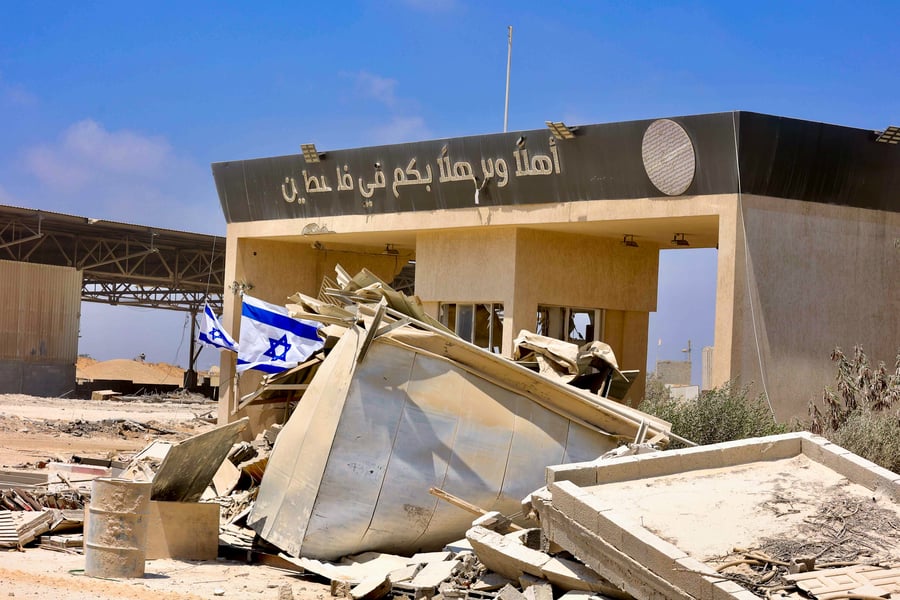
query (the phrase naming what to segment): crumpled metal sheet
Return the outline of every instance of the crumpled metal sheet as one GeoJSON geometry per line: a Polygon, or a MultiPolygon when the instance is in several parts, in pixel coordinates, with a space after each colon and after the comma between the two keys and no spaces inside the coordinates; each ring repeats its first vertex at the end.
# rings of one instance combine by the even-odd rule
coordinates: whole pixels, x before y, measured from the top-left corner
{"type": "Polygon", "coordinates": [[[645,420],[657,432],[667,430],[668,425],[641,412],[548,379],[450,335],[420,323],[376,335],[366,347],[366,331],[354,326],[348,329],[320,367],[303,398],[276,441],[248,523],[264,539],[291,555],[327,560],[368,550],[405,554],[438,548],[463,535],[471,523],[471,515],[428,494],[431,487],[438,487],[480,507],[509,514],[517,512],[522,497],[543,484],[545,465],[591,460],[631,438],[645,420]]]}

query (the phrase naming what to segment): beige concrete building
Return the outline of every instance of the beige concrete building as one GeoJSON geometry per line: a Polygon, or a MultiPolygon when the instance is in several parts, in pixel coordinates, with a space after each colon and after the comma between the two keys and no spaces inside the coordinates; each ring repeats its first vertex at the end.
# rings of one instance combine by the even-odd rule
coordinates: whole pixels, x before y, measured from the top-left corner
{"type": "MultiPolygon", "coordinates": [[[[315,296],[338,263],[351,273],[365,266],[388,282],[415,260],[415,292],[428,310],[473,343],[509,355],[514,336],[523,328],[575,341],[599,339],[613,346],[621,368],[642,371],[627,400],[639,403],[644,389],[649,314],[656,310],[660,248],[718,248],[713,386],[736,377],[767,393],[779,419],[805,415],[807,405],[834,377],[829,355],[834,346],[863,345],[871,358],[892,362],[900,342],[900,148],[875,132],[744,112],[734,112],[664,119],[537,130],[324,152],[307,147],[305,154],[213,164],[213,172],[228,226],[223,323],[228,330],[239,332],[240,290],[278,305],[296,291],[315,296]]],[[[255,388],[259,376],[248,372],[234,385],[234,355],[223,354],[220,417],[231,420],[235,399],[255,388]]]]}
{"type": "Polygon", "coordinates": [[[660,380],[664,384],[677,385],[682,386],[691,385],[691,373],[692,365],[691,361],[681,361],[661,360],[656,362],[656,368],[653,376],[660,380]]]}

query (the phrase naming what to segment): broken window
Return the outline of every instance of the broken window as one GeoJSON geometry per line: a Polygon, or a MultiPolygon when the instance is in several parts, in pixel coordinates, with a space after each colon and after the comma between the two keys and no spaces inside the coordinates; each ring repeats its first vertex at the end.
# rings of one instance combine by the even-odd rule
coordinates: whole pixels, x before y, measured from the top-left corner
{"type": "Polygon", "coordinates": [[[535,333],[580,345],[590,342],[603,340],[603,328],[605,313],[604,309],[595,309],[539,305],[538,307],[535,333]]]}
{"type": "Polygon", "coordinates": [[[487,303],[469,304],[441,303],[439,317],[440,322],[452,330],[463,339],[481,347],[500,354],[502,345],[503,303],[487,303]]]}

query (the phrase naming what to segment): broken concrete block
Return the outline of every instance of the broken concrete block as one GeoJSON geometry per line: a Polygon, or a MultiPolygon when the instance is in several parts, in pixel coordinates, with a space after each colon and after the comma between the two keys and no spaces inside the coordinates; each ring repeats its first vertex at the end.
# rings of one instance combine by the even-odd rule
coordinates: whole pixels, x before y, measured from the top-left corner
{"type": "Polygon", "coordinates": [[[407,566],[392,570],[388,575],[388,579],[393,583],[409,582],[420,569],[420,564],[412,564],[407,566]]]}
{"type": "Polygon", "coordinates": [[[538,578],[542,576],[541,566],[551,558],[539,551],[530,549],[520,544],[518,540],[512,539],[481,527],[473,527],[467,533],[467,538],[471,543],[476,554],[481,561],[487,568],[515,581],[525,572],[538,578]]]}
{"type": "Polygon", "coordinates": [[[422,564],[434,562],[438,562],[450,560],[453,556],[453,553],[449,551],[439,551],[435,552],[422,552],[414,554],[409,560],[409,564],[422,564]]]}
{"type": "Polygon", "coordinates": [[[557,557],[553,557],[542,566],[543,577],[557,587],[564,590],[601,592],[607,594],[614,593],[619,590],[609,582],[587,566],[577,561],[557,557]]]}
{"type": "Polygon", "coordinates": [[[472,590],[483,592],[489,592],[501,589],[504,586],[513,582],[499,573],[491,572],[490,571],[475,581],[468,587],[472,590]]]}
{"type": "Polygon", "coordinates": [[[241,476],[241,472],[228,458],[224,459],[214,475],[212,481],[212,486],[218,496],[227,496],[235,489],[241,476]]]}
{"type": "Polygon", "coordinates": [[[379,600],[389,594],[391,590],[391,582],[389,578],[385,576],[383,577],[372,577],[365,579],[355,586],[350,591],[350,597],[354,600],[379,600]]]}
{"type": "Polygon", "coordinates": [[[553,592],[551,584],[544,580],[540,580],[524,588],[523,595],[527,600],[553,600],[553,592]]]}
{"type": "Polygon", "coordinates": [[[415,587],[409,582],[392,584],[392,593],[395,597],[400,596],[414,600],[431,600],[441,595],[437,593],[437,588],[429,587],[415,587]]]}
{"type": "Polygon", "coordinates": [[[278,600],[294,600],[293,592],[292,588],[290,584],[284,584],[280,586],[278,600]]]}
{"type": "Polygon", "coordinates": [[[451,561],[433,562],[425,564],[416,574],[410,582],[410,585],[417,588],[437,588],[443,581],[448,580],[460,563],[457,561],[453,560],[451,561]]]}
{"type": "Polygon", "coordinates": [[[580,590],[572,590],[562,595],[558,600],[611,600],[621,598],[621,595],[615,595],[611,596],[580,590]]]}
{"type": "Polygon", "coordinates": [[[345,557],[340,563],[332,563],[305,558],[296,558],[285,555],[280,555],[285,560],[301,568],[305,571],[309,571],[327,579],[348,582],[352,585],[369,578],[384,576],[396,569],[406,567],[408,558],[389,554],[368,552],[357,555],[345,557]]]}
{"type": "Polygon", "coordinates": [[[477,518],[472,522],[472,526],[480,526],[493,531],[504,532],[508,527],[510,523],[510,520],[498,511],[490,511],[477,518]]]}
{"type": "Polygon", "coordinates": [[[455,556],[463,552],[472,552],[472,547],[470,542],[464,538],[459,540],[452,542],[444,546],[443,550],[453,553],[455,556]]]}
{"type": "Polygon", "coordinates": [[[349,598],[352,586],[351,582],[339,579],[332,579],[330,582],[330,592],[332,597],[349,598]]]}
{"type": "Polygon", "coordinates": [[[621,596],[623,591],[637,599],[662,598],[669,600],[695,600],[695,597],[688,594],[626,556],[611,545],[607,541],[573,521],[556,509],[550,503],[540,508],[542,528],[548,537],[566,548],[617,589],[619,593],[602,592],[607,595],[621,596]]]}
{"type": "Polygon", "coordinates": [[[540,528],[530,528],[519,531],[515,533],[516,536],[524,546],[534,550],[541,550],[542,542],[542,537],[540,528]]]}
{"type": "Polygon", "coordinates": [[[525,600],[525,596],[516,589],[516,588],[509,584],[507,584],[498,592],[496,596],[497,600],[525,600]]]}

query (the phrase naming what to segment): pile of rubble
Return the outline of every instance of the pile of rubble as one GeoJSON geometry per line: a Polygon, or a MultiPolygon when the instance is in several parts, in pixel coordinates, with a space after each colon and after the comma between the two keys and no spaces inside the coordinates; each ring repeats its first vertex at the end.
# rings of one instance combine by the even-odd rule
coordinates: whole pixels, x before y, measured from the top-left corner
{"type": "MultiPolygon", "coordinates": [[[[147,558],[209,560],[222,555],[258,560],[330,581],[334,596],[371,600],[390,596],[409,599],[542,600],[587,598],[715,600],[721,598],[887,598],[900,593],[900,512],[897,508],[900,478],[807,432],[673,451],[664,451],[670,425],[608,398],[627,381],[607,346],[595,344],[576,349],[523,331],[515,363],[464,342],[424,314],[414,299],[399,294],[365,272],[352,278],[339,271],[338,283],[323,298],[293,297],[293,315],[324,322],[325,348],[295,369],[269,379],[235,405],[235,411],[256,403],[282,404],[290,417],[247,440],[247,417],[176,443],[156,440],[125,464],[95,465],[97,476],[152,482],[147,558]]],[[[21,547],[46,531],[42,545],[72,552],[79,542],[52,529],[70,496],[76,504],[88,498],[89,488],[63,480],[65,497],[22,488],[0,493],[0,543],[21,547]],[[27,526],[11,513],[39,514],[27,526]]]]}

